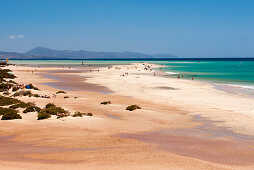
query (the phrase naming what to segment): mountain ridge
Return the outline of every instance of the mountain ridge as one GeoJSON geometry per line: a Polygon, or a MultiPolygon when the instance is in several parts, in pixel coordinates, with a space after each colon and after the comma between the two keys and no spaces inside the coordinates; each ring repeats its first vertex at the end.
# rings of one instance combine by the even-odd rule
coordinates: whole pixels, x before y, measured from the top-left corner
{"type": "Polygon", "coordinates": [[[5,58],[14,59],[123,59],[127,59],[158,58],[176,58],[178,57],[170,54],[146,54],[135,52],[100,52],[92,51],[80,50],[76,51],[72,50],[59,50],[42,47],[36,47],[24,53],[12,52],[8,52],[0,51],[0,59],[7,59],[5,58]]]}

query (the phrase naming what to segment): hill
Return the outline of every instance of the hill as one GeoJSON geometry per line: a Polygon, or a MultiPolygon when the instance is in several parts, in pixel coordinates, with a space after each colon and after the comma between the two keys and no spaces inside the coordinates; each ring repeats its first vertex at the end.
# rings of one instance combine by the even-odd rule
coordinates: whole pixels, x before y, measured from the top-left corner
{"type": "Polygon", "coordinates": [[[7,58],[12,59],[129,59],[156,58],[175,58],[177,57],[170,54],[150,54],[152,55],[133,52],[101,52],[89,51],[81,50],[77,51],[67,50],[58,50],[42,47],[37,47],[33,49],[24,53],[10,52],[6,52],[0,51],[0,58],[3,59],[7,58]]]}

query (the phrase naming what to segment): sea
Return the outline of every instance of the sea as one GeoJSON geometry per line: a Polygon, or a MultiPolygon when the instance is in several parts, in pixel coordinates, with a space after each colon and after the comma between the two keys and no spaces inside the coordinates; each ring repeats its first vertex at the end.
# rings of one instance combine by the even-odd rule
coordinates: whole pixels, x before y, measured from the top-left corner
{"type": "Polygon", "coordinates": [[[254,97],[254,58],[174,58],[170,59],[118,59],[110,60],[106,59],[94,60],[32,60],[12,60],[8,61],[12,64],[21,65],[48,67],[53,66],[77,67],[81,67],[82,61],[86,65],[101,66],[112,65],[129,64],[139,62],[143,62],[157,64],[164,66],[160,69],[157,70],[165,72],[165,77],[177,78],[178,74],[182,79],[182,74],[184,79],[193,79],[199,81],[204,81],[209,83],[215,88],[229,93],[247,96],[248,97],[254,97]]]}

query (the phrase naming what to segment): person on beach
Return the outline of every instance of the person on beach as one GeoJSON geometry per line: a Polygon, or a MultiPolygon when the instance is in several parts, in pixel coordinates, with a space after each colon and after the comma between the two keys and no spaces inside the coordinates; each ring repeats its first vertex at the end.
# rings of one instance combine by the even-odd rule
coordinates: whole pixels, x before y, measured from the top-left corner
{"type": "Polygon", "coordinates": [[[180,79],[179,73],[178,75],[178,79],[180,79]]]}
{"type": "Polygon", "coordinates": [[[192,80],[194,80],[194,77],[192,75],[192,80]]]}

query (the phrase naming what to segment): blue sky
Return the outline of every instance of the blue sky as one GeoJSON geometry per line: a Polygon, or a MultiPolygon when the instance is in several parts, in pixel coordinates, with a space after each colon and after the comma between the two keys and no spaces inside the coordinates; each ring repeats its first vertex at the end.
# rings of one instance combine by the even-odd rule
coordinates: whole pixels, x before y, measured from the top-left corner
{"type": "Polygon", "coordinates": [[[24,52],[38,46],[59,49],[105,51],[127,51],[140,52],[149,54],[158,53],[169,53],[183,57],[254,57],[254,0],[146,0],[0,0],[0,51],[13,51],[24,52]]]}

